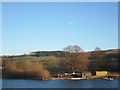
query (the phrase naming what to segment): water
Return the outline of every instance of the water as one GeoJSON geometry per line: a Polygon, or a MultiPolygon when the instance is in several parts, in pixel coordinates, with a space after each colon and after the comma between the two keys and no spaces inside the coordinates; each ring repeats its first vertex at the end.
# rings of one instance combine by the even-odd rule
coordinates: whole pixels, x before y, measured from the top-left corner
{"type": "Polygon", "coordinates": [[[118,88],[118,83],[120,80],[110,80],[112,81],[106,80],[97,80],[93,79],[89,80],[81,80],[77,81],[65,80],[50,80],[46,81],[32,80],[13,80],[3,79],[2,82],[2,87],[5,88],[118,88]]]}

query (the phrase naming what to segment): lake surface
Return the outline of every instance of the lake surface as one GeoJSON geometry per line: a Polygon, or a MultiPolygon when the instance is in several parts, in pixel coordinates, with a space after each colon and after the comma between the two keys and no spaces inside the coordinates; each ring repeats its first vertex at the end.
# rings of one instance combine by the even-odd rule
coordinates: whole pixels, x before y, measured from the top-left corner
{"type": "Polygon", "coordinates": [[[106,80],[97,80],[93,79],[89,80],[81,80],[77,81],[65,80],[50,80],[46,81],[32,80],[19,80],[21,79],[17,80],[3,79],[2,82],[2,88],[118,88],[118,83],[120,80],[110,80],[112,81],[106,80]]]}

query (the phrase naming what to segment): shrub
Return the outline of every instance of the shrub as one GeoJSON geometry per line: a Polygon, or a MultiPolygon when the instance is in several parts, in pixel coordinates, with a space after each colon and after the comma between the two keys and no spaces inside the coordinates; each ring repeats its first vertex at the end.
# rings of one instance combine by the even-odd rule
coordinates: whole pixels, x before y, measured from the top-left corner
{"type": "Polygon", "coordinates": [[[48,70],[44,70],[43,69],[39,70],[36,70],[27,72],[29,73],[29,75],[33,76],[34,79],[45,80],[49,80],[50,78],[50,74],[48,70]]]}
{"type": "Polygon", "coordinates": [[[5,61],[4,64],[4,71],[7,72],[14,72],[18,69],[17,68],[14,62],[10,61],[5,61]]]}
{"type": "Polygon", "coordinates": [[[25,71],[30,71],[36,69],[43,69],[43,65],[38,62],[32,62],[28,60],[21,60],[23,61],[18,61],[16,64],[17,68],[21,69],[25,71]]]}
{"type": "Polygon", "coordinates": [[[7,78],[11,79],[9,78],[14,79],[29,79],[44,80],[49,80],[50,78],[50,74],[48,70],[45,70],[40,67],[42,66],[38,64],[40,63],[33,63],[29,61],[25,61],[25,62],[22,61],[21,63],[21,60],[18,66],[13,62],[11,61],[7,61],[4,63],[3,78],[7,78]]]}

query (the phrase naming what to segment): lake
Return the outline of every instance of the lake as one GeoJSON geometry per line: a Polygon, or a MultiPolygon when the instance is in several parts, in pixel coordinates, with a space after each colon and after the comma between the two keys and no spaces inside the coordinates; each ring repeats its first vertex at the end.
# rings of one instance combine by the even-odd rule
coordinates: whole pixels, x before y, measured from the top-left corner
{"type": "Polygon", "coordinates": [[[118,88],[118,83],[120,80],[110,80],[112,81],[106,80],[97,80],[93,79],[89,80],[81,80],[77,81],[65,80],[50,80],[46,81],[32,80],[21,80],[23,79],[15,80],[7,79],[3,79],[2,82],[2,88],[118,88]]]}

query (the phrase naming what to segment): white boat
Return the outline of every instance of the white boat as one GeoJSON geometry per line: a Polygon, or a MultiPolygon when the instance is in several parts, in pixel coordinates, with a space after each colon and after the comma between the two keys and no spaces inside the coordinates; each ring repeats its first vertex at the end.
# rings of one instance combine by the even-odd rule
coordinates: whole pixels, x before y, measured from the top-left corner
{"type": "Polygon", "coordinates": [[[102,78],[105,80],[113,80],[113,78],[102,78]]]}
{"type": "Polygon", "coordinates": [[[113,78],[108,78],[108,80],[113,80],[113,78]]]}
{"type": "Polygon", "coordinates": [[[83,78],[70,78],[70,80],[81,80],[83,78]]]}

